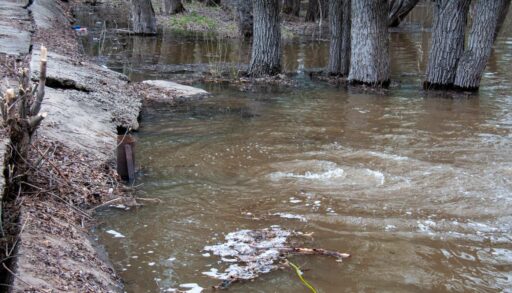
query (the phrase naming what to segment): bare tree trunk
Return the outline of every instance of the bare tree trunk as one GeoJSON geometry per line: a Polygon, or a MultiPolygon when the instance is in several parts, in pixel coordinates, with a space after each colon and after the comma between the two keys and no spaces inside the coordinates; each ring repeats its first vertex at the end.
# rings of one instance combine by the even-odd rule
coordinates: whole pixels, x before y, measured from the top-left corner
{"type": "Polygon", "coordinates": [[[167,15],[171,14],[176,14],[181,13],[185,11],[185,9],[183,5],[181,0],[163,0],[164,13],[167,15]]]}
{"type": "Polygon", "coordinates": [[[254,77],[269,75],[275,75],[281,72],[281,37],[279,13],[279,0],[253,0],[254,27],[252,51],[252,55],[249,70],[249,74],[254,77]]]}
{"type": "Polygon", "coordinates": [[[329,20],[331,33],[329,55],[329,59],[327,69],[327,74],[335,76],[347,76],[349,72],[350,60],[350,10],[351,0],[329,0],[329,20]]]}
{"type": "Polygon", "coordinates": [[[494,42],[494,35],[497,29],[500,14],[507,4],[505,0],[477,0],[475,6],[472,24],[469,37],[468,46],[458,63],[454,85],[457,89],[477,91],[479,87],[482,75],[492,51],[492,47],[494,42]]]}
{"type": "Polygon", "coordinates": [[[463,53],[468,10],[471,0],[438,0],[434,5],[434,21],[432,31],[432,42],[426,74],[426,79],[423,85],[424,89],[448,89],[453,87],[458,62],[463,53]]]}
{"type": "Polygon", "coordinates": [[[390,9],[388,19],[388,24],[390,27],[394,27],[398,26],[408,13],[416,6],[419,1],[420,0],[391,0],[389,6],[390,4],[390,9]]]}
{"type": "Polygon", "coordinates": [[[286,14],[293,15],[298,17],[300,13],[300,0],[283,0],[282,12],[286,14]]]}
{"type": "Polygon", "coordinates": [[[328,13],[328,0],[309,0],[308,7],[308,9],[306,13],[305,20],[307,22],[314,22],[317,20],[326,18],[328,13]]]}
{"type": "Polygon", "coordinates": [[[253,16],[252,11],[253,9],[252,0],[237,0],[236,4],[237,20],[238,28],[240,35],[244,38],[251,38],[253,34],[253,16]]]}
{"type": "Polygon", "coordinates": [[[152,5],[151,0],[131,0],[132,6],[132,24],[134,33],[138,34],[151,35],[156,34],[157,30],[155,13],[152,5]]]}
{"type": "Polygon", "coordinates": [[[353,0],[351,6],[352,15],[351,28],[351,52],[349,82],[357,84],[365,84],[375,86],[383,86],[385,87],[389,85],[390,62],[387,18],[389,9],[387,0],[353,0]]]}

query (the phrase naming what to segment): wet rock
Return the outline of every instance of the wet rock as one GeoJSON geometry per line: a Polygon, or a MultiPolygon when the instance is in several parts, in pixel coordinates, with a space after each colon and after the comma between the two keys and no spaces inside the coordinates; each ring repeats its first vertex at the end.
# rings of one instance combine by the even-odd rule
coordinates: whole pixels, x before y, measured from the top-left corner
{"type": "Polygon", "coordinates": [[[28,31],[21,29],[19,24],[24,22],[29,23],[28,14],[18,2],[2,1],[0,3],[0,53],[11,55],[24,55],[29,53],[31,37],[30,33],[28,31]]]}
{"type": "Polygon", "coordinates": [[[147,99],[160,102],[167,102],[165,101],[173,102],[177,100],[182,100],[197,99],[206,97],[210,94],[205,90],[169,81],[161,80],[147,80],[142,83],[148,86],[147,89],[148,94],[146,96],[147,99]]]}
{"type": "MultiPolygon", "coordinates": [[[[102,158],[108,158],[115,145],[115,131],[117,125],[126,128],[138,128],[137,117],[141,107],[141,98],[130,89],[126,76],[87,62],[79,62],[74,59],[50,52],[47,73],[47,92],[43,105],[43,111],[48,112],[49,116],[45,124],[52,128],[43,128],[42,132],[47,136],[65,142],[68,146],[90,152],[102,158]]],[[[33,50],[31,65],[33,78],[39,75],[39,50],[33,50]]]]}
{"type": "Polygon", "coordinates": [[[83,101],[95,95],[73,90],[58,90],[47,87],[45,99],[43,100],[42,111],[50,113],[44,121],[40,129],[40,133],[45,136],[65,143],[68,146],[75,149],[81,149],[94,154],[100,158],[107,158],[111,157],[111,150],[115,148],[116,134],[113,130],[115,126],[112,122],[111,116],[109,112],[100,110],[92,105],[83,101]]]}
{"type": "Polygon", "coordinates": [[[52,28],[55,24],[57,22],[67,26],[69,25],[69,21],[65,16],[65,14],[62,9],[59,5],[54,2],[58,2],[54,0],[36,0],[29,8],[32,12],[33,17],[35,25],[39,28],[48,29],[52,28]]]}

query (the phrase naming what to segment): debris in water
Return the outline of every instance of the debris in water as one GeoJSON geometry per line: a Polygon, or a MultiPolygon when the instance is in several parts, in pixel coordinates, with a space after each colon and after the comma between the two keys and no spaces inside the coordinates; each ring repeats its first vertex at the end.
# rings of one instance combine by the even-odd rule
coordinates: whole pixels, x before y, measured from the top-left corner
{"type": "Polygon", "coordinates": [[[294,198],[296,197],[291,197],[289,200],[290,203],[301,203],[302,201],[302,200],[294,198]]]}
{"type": "Polygon", "coordinates": [[[114,238],[124,238],[126,237],[122,234],[114,230],[107,230],[106,233],[113,235],[114,238]]]}
{"type": "Polygon", "coordinates": [[[288,241],[291,236],[310,236],[300,232],[285,230],[276,225],[269,228],[254,230],[244,230],[228,233],[225,237],[226,242],[217,245],[205,246],[204,250],[219,256],[224,263],[229,263],[229,266],[222,272],[215,268],[211,268],[209,272],[203,272],[203,274],[222,281],[215,289],[225,289],[234,282],[254,279],[261,275],[285,266],[282,262],[290,255],[322,255],[335,257],[339,261],[350,256],[349,254],[321,249],[290,247],[288,241]]]}

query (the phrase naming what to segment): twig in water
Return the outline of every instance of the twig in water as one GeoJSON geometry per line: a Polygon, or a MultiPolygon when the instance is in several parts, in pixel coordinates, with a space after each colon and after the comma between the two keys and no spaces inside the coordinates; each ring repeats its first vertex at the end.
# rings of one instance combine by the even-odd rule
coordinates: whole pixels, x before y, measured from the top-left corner
{"type": "Polygon", "coordinates": [[[32,289],[32,286],[28,283],[18,276],[11,270],[4,264],[6,263],[2,263],[3,266],[5,270],[6,270],[14,276],[14,277],[22,282],[28,286],[29,286],[30,289],[32,289]]]}

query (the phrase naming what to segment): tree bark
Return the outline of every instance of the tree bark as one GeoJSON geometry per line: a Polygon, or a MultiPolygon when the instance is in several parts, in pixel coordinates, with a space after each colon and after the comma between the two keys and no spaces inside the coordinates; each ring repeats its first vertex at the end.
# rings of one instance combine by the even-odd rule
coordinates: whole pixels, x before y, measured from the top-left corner
{"type": "Polygon", "coordinates": [[[325,19],[327,16],[328,10],[327,5],[328,7],[328,1],[330,0],[309,0],[308,7],[308,9],[306,13],[305,20],[307,22],[314,22],[320,19],[325,19]]]}
{"type": "Polygon", "coordinates": [[[252,55],[249,70],[249,75],[256,77],[268,75],[275,75],[281,72],[281,37],[279,13],[279,0],[253,0],[253,7],[254,23],[253,36],[252,55]]]}
{"type": "Polygon", "coordinates": [[[455,79],[458,62],[463,53],[468,10],[471,0],[438,0],[434,5],[434,19],[432,31],[432,41],[426,73],[426,79],[423,84],[424,89],[448,89],[452,88],[455,79]]]}
{"type": "Polygon", "coordinates": [[[285,14],[293,15],[298,17],[300,13],[300,0],[283,0],[282,11],[285,14]]]}
{"type": "Polygon", "coordinates": [[[419,1],[420,0],[391,0],[389,6],[390,4],[390,8],[388,18],[388,24],[390,27],[394,27],[398,26],[408,13],[416,6],[419,1]]]}
{"type": "Polygon", "coordinates": [[[155,13],[152,5],[151,0],[131,0],[132,6],[132,20],[133,32],[137,34],[150,35],[156,34],[157,30],[155,13]]]}
{"type": "Polygon", "coordinates": [[[352,17],[351,24],[351,52],[349,81],[353,84],[365,84],[375,86],[389,86],[390,61],[387,19],[389,9],[387,0],[354,0],[351,4],[352,17]]]}
{"type": "Polygon", "coordinates": [[[164,13],[167,15],[171,15],[181,13],[185,11],[185,9],[183,5],[181,0],[163,0],[164,13]]]}
{"type": "Polygon", "coordinates": [[[472,24],[469,37],[468,46],[458,63],[454,85],[456,89],[475,91],[478,90],[482,76],[488,60],[491,54],[494,41],[494,35],[497,29],[500,14],[507,5],[506,0],[477,0],[475,6],[472,24]]]}
{"type": "Polygon", "coordinates": [[[243,38],[251,38],[253,34],[253,16],[252,11],[253,9],[252,0],[237,0],[236,5],[237,21],[239,33],[243,38]]]}
{"type": "Polygon", "coordinates": [[[327,74],[334,76],[347,76],[349,72],[350,60],[350,28],[351,24],[350,13],[351,0],[329,0],[329,18],[331,35],[330,40],[329,59],[327,69],[327,74]]]}

